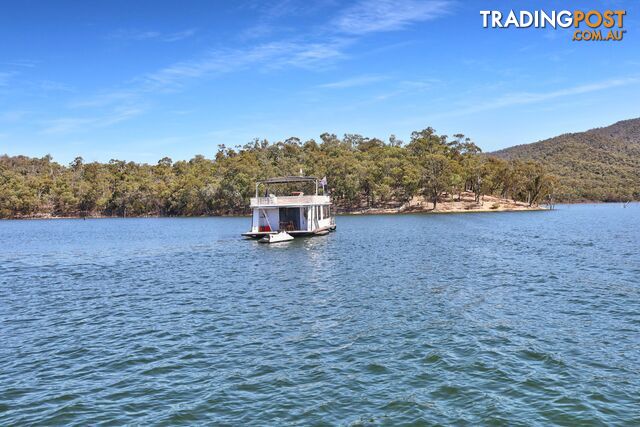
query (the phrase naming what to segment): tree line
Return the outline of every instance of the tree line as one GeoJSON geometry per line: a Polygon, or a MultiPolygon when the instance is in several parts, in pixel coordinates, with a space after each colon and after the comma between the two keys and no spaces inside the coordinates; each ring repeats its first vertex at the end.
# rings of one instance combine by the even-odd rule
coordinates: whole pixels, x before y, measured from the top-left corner
{"type": "Polygon", "coordinates": [[[173,161],[165,156],[154,165],[114,160],[107,163],[85,162],[80,156],[68,165],[60,165],[48,155],[41,158],[0,155],[0,218],[10,218],[39,216],[191,216],[240,214],[248,212],[248,200],[254,193],[256,180],[275,176],[303,174],[327,178],[334,202],[340,212],[366,208],[399,206],[420,194],[432,203],[434,208],[443,197],[458,198],[462,192],[472,191],[477,203],[487,194],[523,201],[531,205],[540,203],[553,192],[556,180],[541,164],[533,161],[504,160],[484,155],[476,144],[462,134],[457,134],[450,138],[428,128],[412,133],[408,144],[392,136],[386,141],[348,133],[341,139],[333,134],[322,134],[319,141],[291,138],[273,143],[257,139],[241,147],[229,148],[222,145],[212,159],[199,155],[187,161],[173,161]]]}
{"type": "Polygon", "coordinates": [[[564,201],[585,201],[624,202],[632,200],[640,200],[640,118],[617,122],[610,126],[593,129],[583,132],[565,134],[535,143],[515,146],[495,152],[493,155],[505,159],[524,159],[540,161],[553,174],[558,177],[560,184],[554,191],[556,197],[564,201]]]}

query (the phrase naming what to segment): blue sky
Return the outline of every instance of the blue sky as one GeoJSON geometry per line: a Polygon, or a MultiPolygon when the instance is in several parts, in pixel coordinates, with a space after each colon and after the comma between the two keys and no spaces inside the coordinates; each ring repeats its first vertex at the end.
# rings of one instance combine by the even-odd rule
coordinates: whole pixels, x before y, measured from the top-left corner
{"type": "Polygon", "coordinates": [[[297,135],[300,139],[318,138],[321,133],[356,133],[386,139],[392,134],[406,141],[412,131],[431,126],[443,134],[465,133],[487,151],[608,124],[640,115],[640,6],[632,1],[469,1],[455,0],[265,1],[24,1],[3,3],[0,24],[0,153],[42,156],[48,153],[65,164],[79,154],[89,161],[115,158],[154,163],[160,158],[189,159],[197,153],[212,157],[221,143],[232,147],[259,137],[274,141],[297,135]],[[483,30],[480,9],[498,9],[506,12],[510,9],[627,9],[623,42],[572,42],[571,30],[535,29],[483,30]]]}

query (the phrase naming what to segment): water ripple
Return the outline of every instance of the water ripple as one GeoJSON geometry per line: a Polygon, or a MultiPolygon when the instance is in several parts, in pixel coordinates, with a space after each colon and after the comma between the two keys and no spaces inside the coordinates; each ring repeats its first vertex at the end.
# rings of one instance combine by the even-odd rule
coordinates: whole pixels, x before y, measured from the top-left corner
{"type": "Polygon", "coordinates": [[[285,245],[263,245],[237,238],[247,225],[245,218],[22,221],[0,222],[0,251],[0,323],[3,329],[0,350],[0,425],[240,424],[275,425],[422,425],[426,424],[573,425],[640,424],[640,254],[640,209],[599,206],[562,206],[558,211],[505,214],[376,216],[338,217],[338,232],[322,238],[297,240],[285,245]]]}

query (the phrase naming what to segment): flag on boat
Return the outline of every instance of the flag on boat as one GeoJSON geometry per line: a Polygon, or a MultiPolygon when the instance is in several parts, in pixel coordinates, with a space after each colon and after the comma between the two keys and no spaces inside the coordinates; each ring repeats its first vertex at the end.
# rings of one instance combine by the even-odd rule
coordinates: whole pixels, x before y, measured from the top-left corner
{"type": "Polygon", "coordinates": [[[327,180],[326,176],[324,177],[320,180],[320,185],[323,187],[327,186],[327,180]]]}

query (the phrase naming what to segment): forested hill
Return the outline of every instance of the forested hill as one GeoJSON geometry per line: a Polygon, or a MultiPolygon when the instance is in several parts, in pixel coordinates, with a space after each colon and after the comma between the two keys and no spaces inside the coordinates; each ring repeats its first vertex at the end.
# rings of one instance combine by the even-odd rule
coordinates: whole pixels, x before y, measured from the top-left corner
{"type": "Polygon", "coordinates": [[[449,201],[469,191],[475,193],[475,204],[482,204],[483,195],[493,195],[527,202],[531,206],[549,199],[547,195],[554,191],[555,180],[536,162],[508,161],[480,155],[480,148],[463,135],[455,135],[451,138],[436,134],[432,127],[414,133],[406,144],[392,136],[387,141],[350,134],[340,138],[332,134],[322,134],[319,140],[300,141],[297,137],[273,143],[264,140],[256,140],[241,147],[230,149],[223,146],[210,158],[200,155],[188,160],[173,161],[166,157],[151,165],[113,159],[107,163],[85,162],[80,156],[68,165],[61,165],[48,156],[40,158],[0,156],[0,218],[63,216],[87,216],[206,215],[246,213],[256,180],[276,176],[304,174],[327,178],[334,203],[340,212],[365,208],[398,207],[409,202],[415,196],[425,196],[434,206],[446,197],[449,201]]]}
{"type": "Polygon", "coordinates": [[[636,200],[640,199],[640,118],[618,122],[608,127],[594,129],[583,132],[566,134],[531,144],[519,145],[498,151],[492,154],[504,159],[536,160],[547,167],[549,171],[558,177],[560,187],[556,189],[557,198],[567,200],[615,201],[636,200]]]}

